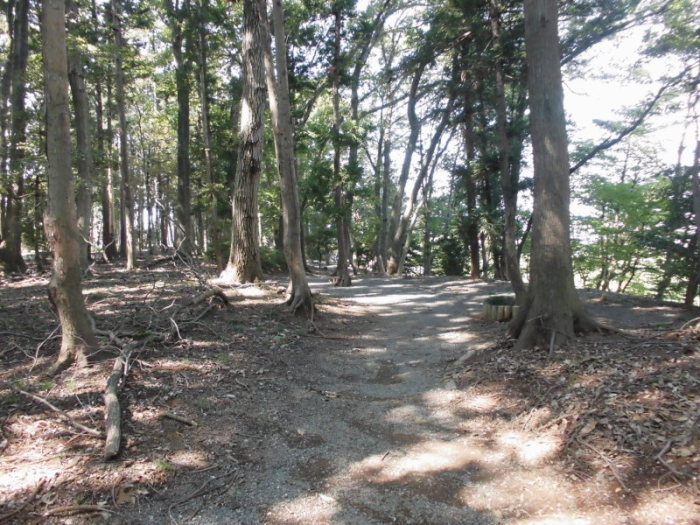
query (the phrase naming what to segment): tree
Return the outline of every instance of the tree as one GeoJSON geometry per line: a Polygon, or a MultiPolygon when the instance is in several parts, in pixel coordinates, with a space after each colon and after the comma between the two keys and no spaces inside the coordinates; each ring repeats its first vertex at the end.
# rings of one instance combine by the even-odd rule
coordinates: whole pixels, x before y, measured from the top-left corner
{"type": "Polygon", "coordinates": [[[526,0],[524,4],[526,46],[534,169],[534,198],[530,284],[525,302],[508,329],[518,338],[518,347],[527,348],[537,345],[552,345],[570,340],[577,332],[590,331],[598,327],[588,316],[575,290],[571,257],[569,204],[570,200],[569,165],[557,26],[557,0],[526,0]]]}
{"type": "Polygon", "coordinates": [[[29,0],[18,0],[15,5],[11,44],[6,75],[10,106],[9,176],[7,200],[0,235],[0,270],[7,272],[26,272],[26,264],[23,259],[21,249],[23,200],[25,171],[25,149],[27,114],[25,107],[26,85],[26,74],[29,50],[29,0]]]}
{"type": "Polygon", "coordinates": [[[266,10],[264,6],[264,0],[257,0],[261,5],[260,11],[268,96],[271,113],[283,210],[283,228],[285,257],[290,275],[287,303],[294,310],[312,316],[314,308],[311,293],[306,276],[301,247],[301,223],[297,179],[295,170],[294,147],[294,136],[292,127],[289,94],[284,15],[281,0],[273,0],[272,5],[275,44],[277,53],[273,62],[266,10]]]}
{"type": "Polygon", "coordinates": [[[189,19],[190,4],[188,0],[174,0],[166,0],[165,5],[171,32],[171,45],[176,64],[175,72],[178,110],[177,119],[177,196],[176,215],[178,230],[178,234],[182,236],[178,249],[185,254],[191,254],[194,246],[194,232],[192,222],[190,178],[191,173],[190,152],[190,84],[189,77],[192,63],[190,49],[190,29],[187,23],[189,19]]]}
{"type": "MultiPolygon", "coordinates": [[[[92,210],[93,172],[92,135],[90,116],[90,108],[86,89],[83,63],[84,56],[77,42],[73,41],[69,47],[68,54],[68,69],[69,81],[75,114],[76,143],[77,151],[77,164],[79,180],[76,197],[78,217],[78,230],[80,234],[79,242],[81,247],[81,267],[87,268],[90,257],[91,246],[89,242],[92,210]]],[[[75,34],[78,28],[78,6],[76,0],[68,0],[68,29],[75,34]]]]}
{"type": "Polygon", "coordinates": [[[230,256],[227,267],[221,277],[242,283],[261,281],[262,277],[258,233],[258,194],[263,161],[265,92],[265,72],[264,68],[260,5],[256,0],[244,0],[244,23],[242,55],[243,68],[243,91],[241,101],[238,155],[233,195],[230,256]]]}
{"type": "Polygon", "coordinates": [[[119,124],[119,149],[121,184],[121,230],[120,249],[121,255],[126,257],[126,270],[135,268],[134,214],[129,166],[128,133],[126,115],[126,100],[123,67],[123,55],[125,46],[121,28],[120,0],[110,0],[110,18],[115,46],[115,58],[116,101],[119,124]]]}
{"type": "Polygon", "coordinates": [[[80,259],[71,160],[70,118],[68,100],[68,86],[67,53],[65,31],[65,0],[44,0],[42,15],[43,58],[45,79],[47,131],[46,139],[49,181],[48,207],[45,219],[46,232],[53,254],[54,263],[52,276],[49,285],[49,295],[58,313],[62,329],[62,342],[58,357],[51,371],[60,371],[76,360],[79,366],[87,364],[87,356],[98,348],[92,323],[82,296],[80,259]]]}

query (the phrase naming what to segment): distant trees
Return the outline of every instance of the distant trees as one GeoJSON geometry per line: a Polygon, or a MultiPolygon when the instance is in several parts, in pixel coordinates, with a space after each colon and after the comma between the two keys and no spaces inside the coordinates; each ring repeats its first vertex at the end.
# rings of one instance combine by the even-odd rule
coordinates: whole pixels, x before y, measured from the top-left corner
{"type": "MultiPolygon", "coordinates": [[[[523,5],[512,0],[410,3],[400,0],[312,2],[236,2],[177,0],[111,0],[105,4],[69,2],[69,75],[73,96],[74,170],[83,268],[90,254],[134,268],[139,255],[159,251],[204,257],[222,270],[226,262],[240,282],[261,279],[264,271],[283,268],[290,272],[290,304],[302,312],[312,310],[306,274],[317,262],[336,271],[338,284],[350,284],[350,267],[395,275],[410,272],[465,272],[474,278],[509,279],[521,302],[527,297],[528,265],[533,261],[542,218],[528,209],[534,182],[524,153],[530,142],[523,5]],[[256,6],[264,60],[247,60],[249,31],[241,31],[246,13],[256,6]]],[[[683,65],[638,107],[628,109],[619,122],[607,122],[600,140],[574,145],[569,170],[575,172],[575,196],[597,210],[574,220],[573,274],[584,285],[696,300],[700,271],[693,205],[693,162],[657,166],[616,193],[607,171],[621,172],[621,154],[661,107],[693,114],[698,36],[688,29],[687,0],[642,3],[619,0],[602,6],[596,3],[562,4],[561,63],[575,73],[589,49],[610,36],[653,20],[643,58],[668,57],[683,65]],[[658,209],[632,203],[643,196],[660,196],[658,209]],[[609,218],[618,222],[615,233],[602,224],[609,218]]],[[[32,62],[37,29],[28,1],[14,0],[0,16],[9,38],[0,42],[0,270],[6,273],[25,272],[30,249],[40,269],[48,244],[42,231],[47,192],[43,123],[44,79],[32,62]]]]}

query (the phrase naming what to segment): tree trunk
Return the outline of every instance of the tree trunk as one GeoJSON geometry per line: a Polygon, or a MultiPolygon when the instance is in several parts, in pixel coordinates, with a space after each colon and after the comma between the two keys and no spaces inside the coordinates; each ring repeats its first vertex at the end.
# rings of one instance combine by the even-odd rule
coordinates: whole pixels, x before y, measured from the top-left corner
{"type": "Polygon", "coordinates": [[[475,154],[476,150],[475,145],[473,112],[474,113],[469,89],[467,89],[464,100],[465,113],[464,136],[466,155],[466,168],[464,174],[464,183],[466,194],[466,201],[467,212],[465,233],[467,238],[466,243],[469,249],[470,265],[470,277],[473,279],[479,279],[481,275],[479,249],[479,219],[477,215],[476,202],[476,196],[477,194],[474,173],[475,154]]]}
{"type": "Polygon", "coordinates": [[[407,113],[410,131],[396,193],[393,202],[388,234],[389,243],[388,247],[387,273],[391,275],[396,274],[399,268],[400,254],[403,244],[402,234],[398,235],[402,216],[403,201],[406,185],[410,172],[411,164],[421,126],[415,110],[418,97],[418,89],[426,64],[421,62],[414,73],[407,103],[407,113]]]}
{"type": "Polygon", "coordinates": [[[498,135],[499,168],[504,207],[504,233],[503,254],[507,275],[511,282],[518,304],[525,300],[526,290],[519,267],[516,244],[517,181],[513,180],[510,164],[511,151],[508,135],[507,109],[505,93],[505,84],[502,60],[501,25],[499,8],[495,0],[490,0],[489,7],[491,30],[493,44],[496,97],[495,105],[498,135]]]}
{"type": "Polygon", "coordinates": [[[694,159],[692,169],[692,185],[693,209],[695,228],[695,248],[693,251],[693,270],[686,289],[684,304],[687,309],[693,306],[700,282],[700,140],[696,144],[694,159]]]}
{"type": "Polygon", "coordinates": [[[284,252],[290,275],[287,303],[293,311],[312,316],[314,309],[311,293],[305,273],[301,248],[301,228],[299,199],[295,167],[293,135],[289,94],[287,64],[287,52],[283,10],[281,0],[272,0],[272,12],[275,31],[274,35],[277,52],[273,63],[266,12],[263,0],[257,0],[262,5],[260,10],[269,104],[271,112],[283,211],[284,252]]]}
{"type": "Polygon", "coordinates": [[[256,0],[244,0],[244,25],[242,51],[242,90],[238,155],[233,195],[233,210],[230,255],[227,267],[221,277],[242,283],[255,282],[263,279],[260,257],[258,231],[258,194],[263,161],[265,90],[265,77],[262,42],[260,3],[256,0]]]}
{"type": "Polygon", "coordinates": [[[351,280],[348,268],[350,255],[348,219],[349,215],[346,185],[349,183],[341,173],[341,165],[340,126],[341,122],[340,107],[340,54],[342,22],[340,8],[337,4],[334,13],[334,30],[333,63],[331,71],[333,118],[333,175],[335,183],[334,196],[336,220],[336,237],[338,246],[336,276],[334,282],[335,286],[351,286],[351,280]]]}
{"type": "Polygon", "coordinates": [[[134,217],[134,212],[130,181],[128,142],[128,135],[126,117],[124,76],[123,72],[122,59],[124,44],[121,28],[121,18],[118,0],[111,0],[111,20],[115,46],[115,66],[116,100],[119,123],[120,160],[119,164],[120,168],[121,210],[120,224],[121,228],[120,249],[121,255],[126,257],[126,269],[131,270],[135,268],[134,217]]]}
{"type": "Polygon", "coordinates": [[[77,220],[73,186],[71,160],[70,119],[69,115],[67,57],[65,33],[65,0],[43,0],[42,25],[43,57],[46,89],[47,147],[49,182],[48,208],[45,220],[45,227],[54,258],[53,274],[49,286],[49,295],[58,312],[62,329],[62,343],[58,357],[51,371],[57,372],[76,360],[81,367],[87,363],[87,356],[98,348],[91,320],[85,306],[82,294],[79,245],[76,224],[77,220]]]}
{"type": "MultiPolygon", "coordinates": [[[[85,79],[83,69],[83,54],[75,42],[68,52],[68,70],[69,80],[75,114],[75,120],[77,155],[77,171],[79,179],[76,197],[81,265],[83,269],[87,269],[90,259],[91,246],[90,241],[90,233],[92,210],[93,169],[92,138],[89,103],[85,85],[85,79]]],[[[68,31],[78,31],[78,5],[74,0],[68,0],[68,31]]]]}
{"type": "Polygon", "coordinates": [[[199,49],[199,94],[202,125],[202,135],[204,150],[204,158],[206,175],[212,197],[208,227],[208,246],[214,257],[218,271],[224,271],[221,241],[222,235],[218,207],[218,198],[212,196],[219,194],[215,190],[217,179],[214,170],[212,155],[212,140],[210,120],[208,70],[208,46],[206,22],[206,11],[209,6],[208,1],[204,0],[200,6],[200,18],[198,31],[199,49]]]}
{"type": "Polygon", "coordinates": [[[22,256],[22,220],[26,151],[25,151],[27,115],[25,106],[27,61],[28,63],[29,0],[17,0],[15,7],[9,65],[10,136],[9,153],[9,182],[3,227],[4,247],[0,245],[0,271],[25,273],[26,264],[22,256]]]}
{"type": "Polygon", "coordinates": [[[526,300],[518,315],[511,323],[510,330],[518,339],[517,347],[550,346],[568,341],[577,332],[593,330],[598,326],[587,316],[575,290],[571,258],[569,205],[570,199],[568,154],[557,29],[557,0],[525,0],[525,26],[534,168],[534,200],[530,284],[526,300]]]}
{"type": "Polygon", "coordinates": [[[389,274],[393,263],[397,265],[394,273],[402,273],[407,251],[407,247],[411,245],[409,239],[419,209],[417,205],[420,192],[426,178],[433,168],[434,164],[440,157],[442,152],[435,152],[442,138],[443,133],[449,122],[455,98],[453,94],[449,99],[446,107],[443,111],[441,120],[434,132],[433,136],[425,156],[425,161],[422,165],[413,187],[412,193],[405,210],[399,221],[390,243],[390,253],[389,274]]]}

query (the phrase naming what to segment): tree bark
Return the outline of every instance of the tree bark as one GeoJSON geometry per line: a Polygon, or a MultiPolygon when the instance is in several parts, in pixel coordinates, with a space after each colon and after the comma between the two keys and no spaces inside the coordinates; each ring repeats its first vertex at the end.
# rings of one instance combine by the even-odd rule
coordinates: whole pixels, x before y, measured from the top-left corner
{"type": "MultiPolygon", "coordinates": [[[[85,78],[83,68],[83,55],[76,42],[68,51],[68,70],[69,80],[75,114],[75,120],[77,155],[77,171],[79,179],[76,197],[81,265],[83,269],[87,269],[90,259],[91,246],[90,241],[90,231],[92,210],[93,169],[92,136],[89,103],[85,85],[85,78]]],[[[68,31],[78,31],[78,4],[73,0],[68,0],[68,31]]]]}
{"type": "Polygon", "coordinates": [[[130,181],[128,142],[128,135],[125,104],[125,89],[122,59],[124,43],[121,27],[121,18],[118,0],[110,0],[112,30],[115,44],[115,66],[116,100],[119,123],[120,160],[119,164],[121,177],[120,186],[121,192],[120,241],[120,249],[121,255],[126,257],[126,269],[131,270],[135,268],[134,218],[134,212],[130,181]]]}
{"type": "Polygon", "coordinates": [[[474,112],[469,89],[467,89],[464,98],[464,110],[465,114],[464,137],[466,156],[466,166],[464,174],[464,183],[466,195],[467,214],[465,227],[466,239],[469,250],[470,264],[470,277],[473,279],[479,279],[481,275],[479,247],[479,219],[477,215],[476,202],[476,197],[477,193],[474,172],[475,159],[476,155],[474,125],[474,112]]]}
{"type": "Polygon", "coordinates": [[[348,268],[350,254],[349,237],[349,215],[347,193],[346,187],[349,183],[341,173],[341,163],[340,128],[341,124],[340,105],[340,71],[341,65],[340,54],[342,22],[340,5],[336,4],[334,12],[334,29],[333,64],[331,72],[333,118],[333,145],[334,153],[333,157],[334,197],[336,220],[336,237],[338,246],[336,276],[334,282],[335,286],[351,286],[351,280],[348,268]]]}
{"type": "Polygon", "coordinates": [[[392,275],[397,273],[399,265],[400,252],[403,245],[403,239],[397,236],[400,225],[406,184],[410,173],[411,164],[421,126],[416,113],[416,106],[418,99],[418,89],[426,64],[421,62],[414,73],[409,93],[407,108],[407,113],[410,131],[406,146],[402,168],[392,206],[388,235],[389,242],[386,268],[388,274],[392,275]]]}
{"type": "Polygon", "coordinates": [[[45,219],[45,226],[54,261],[53,272],[49,285],[49,295],[58,312],[62,329],[62,344],[57,360],[50,371],[57,372],[76,360],[81,367],[87,363],[87,356],[98,348],[93,327],[82,296],[80,261],[75,200],[73,190],[68,89],[67,54],[65,34],[65,0],[43,0],[42,27],[43,56],[46,94],[47,136],[47,150],[49,181],[48,208],[45,219]]]}
{"type": "Polygon", "coordinates": [[[5,246],[0,245],[0,271],[24,273],[26,269],[26,264],[22,256],[21,238],[22,234],[22,219],[26,153],[25,148],[27,115],[25,107],[26,85],[26,77],[29,49],[28,45],[29,17],[29,0],[17,0],[15,6],[8,73],[9,78],[10,127],[8,189],[2,235],[5,246]]]}
{"type": "Polygon", "coordinates": [[[274,35],[277,52],[273,63],[268,24],[264,0],[256,0],[262,4],[260,10],[269,104],[271,112],[283,211],[284,252],[290,275],[287,303],[293,311],[312,316],[314,309],[313,302],[304,267],[301,245],[301,227],[298,189],[295,168],[293,134],[289,94],[287,64],[287,52],[283,10],[281,0],[272,0],[272,12],[275,31],[274,35]]]}
{"type": "Polygon", "coordinates": [[[534,168],[534,199],[530,285],[525,303],[509,327],[513,335],[518,337],[517,347],[550,346],[565,342],[577,333],[594,329],[598,326],[587,316],[575,290],[571,259],[569,206],[570,196],[567,143],[557,28],[557,0],[526,0],[524,5],[526,45],[534,168]]]}
{"type": "Polygon", "coordinates": [[[227,267],[221,277],[237,282],[244,283],[259,281],[263,279],[260,257],[258,231],[258,194],[263,162],[265,89],[265,77],[262,42],[260,3],[256,0],[244,0],[244,25],[242,51],[242,90],[238,155],[233,195],[233,210],[230,254],[227,267]]]}
{"type": "Polygon", "coordinates": [[[190,92],[189,74],[191,67],[191,60],[188,55],[183,20],[187,19],[187,2],[182,6],[176,5],[170,0],[166,0],[165,4],[172,34],[171,44],[176,64],[175,74],[178,110],[177,125],[177,199],[175,211],[178,233],[183,237],[179,243],[179,251],[190,256],[194,248],[194,232],[192,220],[190,179],[191,173],[191,166],[189,154],[190,136],[190,104],[189,100],[190,92]]]}
{"type": "Polygon", "coordinates": [[[695,228],[695,248],[693,251],[693,271],[690,277],[686,290],[684,302],[685,307],[689,308],[693,306],[700,282],[700,140],[696,144],[692,172],[692,195],[693,209],[695,228]]]}
{"type": "MultiPolygon", "coordinates": [[[[216,195],[215,186],[217,182],[212,155],[212,140],[210,119],[208,69],[208,46],[206,22],[206,12],[209,7],[208,0],[203,0],[200,6],[200,16],[198,32],[199,48],[199,93],[201,113],[205,168],[207,179],[212,195],[216,195]]],[[[222,235],[218,207],[218,198],[212,197],[208,227],[208,249],[213,252],[218,271],[224,270],[221,241],[222,235]]]]}
{"type": "Polygon", "coordinates": [[[526,293],[526,287],[523,281],[519,266],[516,243],[516,229],[517,197],[518,193],[517,181],[513,179],[510,167],[511,148],[509,142],[507,108],[505,92],[505,83],[502,60],[500,7],[497,0],[489,0],[489,10],[494,57],[494,68],[496,95],[495,103],[498,137],[499,169],[504,208],[504,236],[503,251],[506,270],[518,303],[523,303],[526,293]]]}

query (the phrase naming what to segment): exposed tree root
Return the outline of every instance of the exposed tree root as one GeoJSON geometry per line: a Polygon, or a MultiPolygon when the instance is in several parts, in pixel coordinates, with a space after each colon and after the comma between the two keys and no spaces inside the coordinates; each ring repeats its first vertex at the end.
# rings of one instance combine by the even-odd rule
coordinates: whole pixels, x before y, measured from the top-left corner
{"type": "Polygon", "coordinates": [[[286,304],[290,307],[291,311],[298,315],[302,315],[312,320],[314,319],[315,307],[310,289],[309,290],[308,285],[305,289],[301,288],[294,288],[288,297],[285,304],[286,304]]]}
{"type": "Polygon", "coordinates": [[[121,437],[121,411],[118,397],[118,393],[122,379],[126,377],[129,355],[121,354],[115,361],[113,366],[112,373],[109,378],[104,396],[106,413],[106,438],[103,456],[105,460],[111,459],[117,455],[120,449],[121,437]]]}

